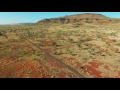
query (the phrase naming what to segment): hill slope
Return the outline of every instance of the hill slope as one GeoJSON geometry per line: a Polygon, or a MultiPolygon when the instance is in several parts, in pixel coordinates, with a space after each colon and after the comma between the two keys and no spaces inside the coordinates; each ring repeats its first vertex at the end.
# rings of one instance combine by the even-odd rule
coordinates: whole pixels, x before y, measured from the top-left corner
{"type": "Polygon", "coordinates": [[[56,18],[47,19],[39,20],[41,21],[37,22],[38,24],[51,23],[64,23],[62,24],[69,23],[84,22],[87,23],[104,23],[119,22],[120,20],[120,19],[115,19],[108,17],[105,16],[100,14],[93,14],[88,13],[84,14],[80,14],[67,16],[56,18]]]}

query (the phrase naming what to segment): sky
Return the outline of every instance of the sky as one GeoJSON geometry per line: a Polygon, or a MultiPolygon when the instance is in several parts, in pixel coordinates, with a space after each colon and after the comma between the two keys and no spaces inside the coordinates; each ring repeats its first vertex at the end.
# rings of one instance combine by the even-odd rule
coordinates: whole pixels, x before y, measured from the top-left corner
{"type": "Polygon", "coordinates": [[[24,23],[33,23],[37,22],[42,19],[51,18],[55,18],[68,15],[81,14],[85,13],[89,13],[102,14],[108,17],[115,18],[120,18],[120,12],[0,12],[0,24],[9,24],[24,23]]]}

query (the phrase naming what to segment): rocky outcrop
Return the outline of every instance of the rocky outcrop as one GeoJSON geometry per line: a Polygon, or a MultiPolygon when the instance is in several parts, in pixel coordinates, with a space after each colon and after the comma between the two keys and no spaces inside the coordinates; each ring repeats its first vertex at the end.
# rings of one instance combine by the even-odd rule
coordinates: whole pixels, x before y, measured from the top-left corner
{"type": "Polygon", "coordinates": [[[69,23],[84,22],[87,23],[109,23],[114,22],[115,23],[120,22],[120,19],[113,19],[100,14],[92,14],[88,13],[86,14],[82,14],[67,16],[57,18],[45,19],[44,19],[36,23],[42,24],[47,23],[64,23],[62,24],[69,23]]]}

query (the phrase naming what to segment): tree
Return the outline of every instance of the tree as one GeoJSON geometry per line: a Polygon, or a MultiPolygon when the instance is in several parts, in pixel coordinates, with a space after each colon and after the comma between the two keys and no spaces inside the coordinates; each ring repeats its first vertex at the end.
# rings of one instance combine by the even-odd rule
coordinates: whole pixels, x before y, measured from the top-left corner
{"type": "Polygon", "coordinates": [[[54,49],[53,47],[53,54],[57,55],[58,54],[56,48],[57,50],[56,46],[54,49]]]}
{"type": "Polygon", "coordinates": [[[57,46],[57,43],[55,42],[51,43],[54,45],[52,46],[57,46]]]}
{"type": "Polygon", "coordinates": [[[78,46],[80,50],[81,46],[81,42],[79,42],[81,41],[77,42],[77,46],[78,46]]]}
{"type": "Polygon", "coordinates": [[[0,36],[4,36],[4,37],[8,38],[6,34],[5,36],[5,32],[0,32],[0,36]]]}
{"type": "Polygon", "coordinates": [[[69,38],[68,40],[71,44],[74,40],[72,38],[69,38]]]}
{"type": "Polygon", "coordinates": [[[0,36],[3,36],[3,34],[4,33],[0,32],[0,36]]]}

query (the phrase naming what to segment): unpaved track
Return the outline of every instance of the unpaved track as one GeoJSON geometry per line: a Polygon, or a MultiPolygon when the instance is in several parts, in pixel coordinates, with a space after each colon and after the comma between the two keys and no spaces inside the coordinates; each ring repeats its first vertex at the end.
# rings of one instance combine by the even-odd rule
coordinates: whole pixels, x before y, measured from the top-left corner
{"type": "Polygon", "coordinates": [[[83,77],[78,71],[67,65],[60,60],[54,57],[50,54],[49,53],[45,53],[45,57],[46,56],[50,58],[52,58],[52,60],[53,60],[60,64],[69,70],[76,74],[79,78],[83,78],[83,77]]]}
{"type": "Polygon", "coordinates": [[[23,35],[19,33],[17,33],[20,37],[26,40],[27,44],[28,44],[35,50],[41,50],[43,53],[44,51],[45,57],[53,58],[51,59],[53,60],[59,64],[63,66],[74,73],[75,74],[80,78],[84,78],[85,77],[78,72],[78,71],[71,67],[67,65],[60,60],[54,57],[50,54],[46,52],[39,47],[33,43],[31,42],[33,41],[31,41],[26,37],[23,35]]]}

